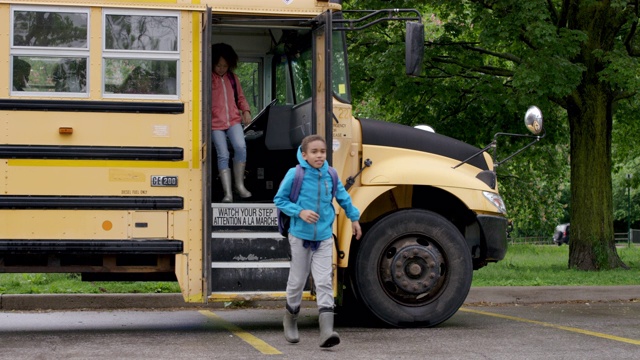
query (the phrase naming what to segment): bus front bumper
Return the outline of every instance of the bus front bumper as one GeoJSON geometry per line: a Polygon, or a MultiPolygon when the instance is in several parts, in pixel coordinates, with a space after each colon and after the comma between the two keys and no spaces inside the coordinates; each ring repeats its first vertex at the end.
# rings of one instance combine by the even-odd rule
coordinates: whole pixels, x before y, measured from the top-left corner
{"type": "Polygon", "coordinates": [[[486,248],[486,255],[485,260],[489,262],[493,262],[501,260],[504,258],[507,250],[507,232],[508,222],[506,217],[486,215],[478,215],[477,218],[486,248]]]}

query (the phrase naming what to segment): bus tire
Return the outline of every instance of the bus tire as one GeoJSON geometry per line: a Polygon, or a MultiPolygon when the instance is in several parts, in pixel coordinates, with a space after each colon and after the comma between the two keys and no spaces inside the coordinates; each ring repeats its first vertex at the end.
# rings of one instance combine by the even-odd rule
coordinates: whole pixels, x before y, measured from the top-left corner
{"type": "Polygon", "coordinates": [[[470,249],[459,230],[445,218],[433,212],[418,209],[396,211],[386,216],[373,225],[363,238],[356,257],[354,270],[355,286],[359,299],[370,312],[385,323],[397,327],[429,327],[438,325],[455,314],[466,298],[471,285],[473,269],[470,249]]]}

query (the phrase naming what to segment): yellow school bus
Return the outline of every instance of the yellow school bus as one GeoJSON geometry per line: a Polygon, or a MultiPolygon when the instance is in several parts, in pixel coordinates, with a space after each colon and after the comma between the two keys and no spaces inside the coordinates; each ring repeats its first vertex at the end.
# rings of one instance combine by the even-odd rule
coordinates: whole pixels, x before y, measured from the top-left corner
{"type": "MultiPolygon", "coordinates": [[[[481,149],[435,133],[387,122],[353,118],[344,32],[359,31],[381,21],[406,21],[409,48],[421,49],[423,27],[418,11],[398,9],[351,14],[341,11],[340,3],[323,0],[132,0],[0,1],[0,272],[26,273],[57,272],[82,274],[83,280],[178,280],[185,302],[284,299],[289,263],[288,241],[278,234],[276,212],[272,199],[285,172],[297,163],[295,153],[303,137],[317,132],[327,139],[330,160],[361,212],[364,235],[360,242],[353,240],[349,221],[339,209],[334,227],[337,243],[335,254],[335,295],[340,301],[361,304],[379,319],[393,326],[434,326],[455,314],[469,291],[473,270],[503,258],[506,251],[506,212],[498,191],[492,158],[481,149]],[[211,139],[211,44],[220,42],[232,45],[241,58],[237,72],[255,118],[245,129],[248,157],[244,183],[254,196],[224,204],[211,139]]],[[[419,72],[420,54],[408,53],[409,72],[419,72]]],[[[310,284],[304,298],[315,298],[310,284]]]]}

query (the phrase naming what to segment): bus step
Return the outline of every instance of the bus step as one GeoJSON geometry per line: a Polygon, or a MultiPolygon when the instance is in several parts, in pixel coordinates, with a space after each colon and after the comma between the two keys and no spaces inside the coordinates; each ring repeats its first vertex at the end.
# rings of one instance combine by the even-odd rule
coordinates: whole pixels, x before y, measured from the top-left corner
{"type": "MultiPolygon", "coordinates": [[[[263,292],[257,291],[259,292],[214,292],[209,295],[208,300],[210,302],[229,302],[252,301],[268,301],[277,300],[286,301],[286,292],[282,291],[263,292]]],[[[315,296],[312,295],[310,291],[303,291],[303,300],[310,301],[315,300],[315,296]]]]}
{"type": "Polygon", "coordinates": [[[255,233],[237,232],[235,233],[213,233],[211,247],[211,260],[215,262],[236,262],[259,261],[290,261],[290,252],[288,240],[283,237],[278,233],[255,233]]]}
{"type": "Polygon", "coordinates": [[[247,261],[245,262],[213,262],[211,271],[211,289],[216,292],[270,292],[285,291],[289,272],[289,261],[247,261]]]}

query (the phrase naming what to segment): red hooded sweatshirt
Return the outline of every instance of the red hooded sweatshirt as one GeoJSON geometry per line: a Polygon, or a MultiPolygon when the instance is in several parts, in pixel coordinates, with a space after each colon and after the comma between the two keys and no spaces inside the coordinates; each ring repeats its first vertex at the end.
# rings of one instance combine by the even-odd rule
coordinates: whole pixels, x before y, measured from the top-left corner
{"type": "Polygon", "coordinates": [[[228,71],[222,77],[213,72],[212,77],[212,130],[225,130],[236,124],[242,123],[242,111],[250,111],[250,107],[245,97],[240,84],[239,78],[234,74],[228,71]],[[238,98],[238,104],[235,103],[235,98],[233,88],[229,76],[235,76],[238,98]]]}

